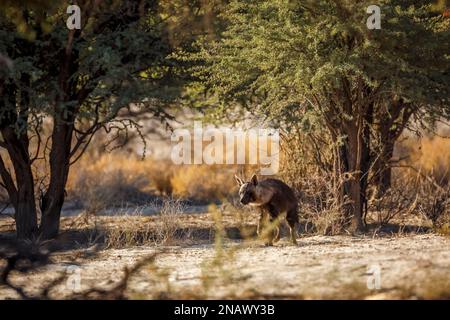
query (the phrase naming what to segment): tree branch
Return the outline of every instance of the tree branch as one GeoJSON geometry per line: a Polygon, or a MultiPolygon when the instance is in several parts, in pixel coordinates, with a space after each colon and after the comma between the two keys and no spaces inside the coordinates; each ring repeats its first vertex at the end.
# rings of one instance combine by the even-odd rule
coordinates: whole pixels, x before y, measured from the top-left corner
{"type": "Polygon", "coordinates": [[[4,186],[7,191],[10,198],[10,200],[15,207],[17,204],[17,189],[12,178],[10,173],[9,172],[6,168],[5,164],[0,154],[0,176],[2,177],[3,183],[4,186]]]}

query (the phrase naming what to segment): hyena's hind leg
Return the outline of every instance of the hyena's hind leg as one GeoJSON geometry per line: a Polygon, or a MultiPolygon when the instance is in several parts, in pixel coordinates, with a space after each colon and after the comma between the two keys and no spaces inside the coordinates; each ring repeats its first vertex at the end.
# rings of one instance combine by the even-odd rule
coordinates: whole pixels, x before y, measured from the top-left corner
{"type": "Polygon", "coordinates": [[[291,240],[294,245],[297,245],[297,239],[296,241],[297,234],[296,229],[296,225],[298,222],[298,215],[297,208],[293,208],[287,212],[286,219],[288,223],[290,231],[290,236],[291,240]]]}

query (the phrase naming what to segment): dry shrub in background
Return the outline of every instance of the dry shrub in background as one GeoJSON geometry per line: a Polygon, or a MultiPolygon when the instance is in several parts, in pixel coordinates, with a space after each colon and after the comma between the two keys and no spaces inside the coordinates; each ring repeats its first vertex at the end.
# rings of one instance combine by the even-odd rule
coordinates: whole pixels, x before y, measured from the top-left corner
{"type": "Polygon", "coordinates": [[[118,151],[113,154],[103,154],[96,157],[87,157],[80,160],[75,169],[71,171],[68,182],[67,189],[70,198],[79,200],[87,210],[94,212],[112,206],[121,206],[129,204],[143,204],[153,200],[155,196],[168,196],[181,197],[210,202],[219,200],[229,195],[230,191],[236,186],[233,177],[234,169],[228,166],[188,165],[180,166],[172,164],[170,159],[166,160],[156,160],[149,157],[142,159],[135,155],[124,155],[118,151]]]}
{"type": "Polygon", "coordinates": [[[393,178],[399,182],[398,189],[411,189],[417,200],[415,208],[417,212],[431,221],[434,228],[450,235],[450,139],[437,136],[432,137],[424,137],[420,139],[409,138],[403,141],[398,148],[401,157],[406,158],[398,166],[397,172],[401,173],[393,178]]]}
{"type": "Polygon", "coordinates": [[[449,226],[450,218],[450,185],[441,186],[434,181],[432,176],[416,173],[413,175],[405,169],[398,170],[393,170],[393,184],[390,190],[382,196],[378,198],[373,198],[369,200],[369,211],[371,211],[371,217],[378,225],[385,225],[394,220],[398,222],[405,221],[413,221],[414,217],[418,218],[423,223],[431,222],[431,225],[437,230],[443,230],[449,226]]]}
{"type": "MultiPolygon", "coordinates": [[[[345,227],[348,223],[348,218],[345,217],[343,207],[347,202],[341,203],[339,199],[340,195],[337,187],[330,182],[333,177],[330,173],[325,173],[322,175],[318,175],[310,176],[308,180],[304,182],[304,188],[302,189],[302,193],[300,215],[306,219],[307,226],[312,225],[313,227],[311,231],[315,231],[321,234],[330,235],[341,234],[345,229],[345,227]]],[[[307,227],[305,231],[308,231],[307,227]]]]}
{"type": "Polygon", "coordinates": [[[178,200],[168,198],[164,200],[162,205],[154,205],[159,207],[159,213],[153,224],[141,218],[146,207],[138,207],[133,213],[126,212],[122,213],[118,212],[117,223],[102,230],[104,236],[106,247],[111,248],[120,248],[143,245],[146,244],[151,245],[158,244],[172,244],[181,239],[185,239],[189,237],[189,231],[183,229],[180,220],[180,216],[184,211],[184,205],[178,200]]]}
{"type": "Polygon", "coordinates": [[[187,165],[185,166],[178,166],[171,180],[174,194],[181,197],[185,197],[200,200],[211,200],[226,198],[235,187],[235,182],[233,176],[235,172],[234,167],[222,165],[187,165]]]}
{"type": "Polygon", "coordinates": [[[157,243],[169,244],[180,238],[185,238],[189,237],[188,231],[183,231],[182,226],[180,219],[180,215],[185,211],[185,207],[181,201],[177,199],[166,199],[163,203],[159,215],[157,222],[155,234],[155,239],[157,243]]]}
{"type": "Polygon", "coordinates": [[[299,211],[301,221],[306,219],[306,224],[305,231],[315,231],[324,234],[337,234],[342,232],[347,221],[343,214],[342,206],[346,203],[340,200],[339,186],[342,181],[335,176],[332,171],[332,146],[329,138],[325,134],[321,135],[317,135],[313,133],[306,135],[299,130],[291,134],[282,136],[281,148],[282,152],[280,159],[280,177],[295,189],[300,202],[299,211]],[[312,229],[308,230],[308,225],[312,225],[312,229]]]}
{"type": "Polygon", "coordinates": [[[93,213],[108,207],[121,206],[129,204],[148,202],[150,199],[146,192],[150,183],[149,179],[144,170],[142,170],[138,160],[117,155],[106,154],[96,159],[87,158],[80,162],[76,168],[69,177],[68,190],[70,194],[81,202],[88,212],[93,213]]]}
{"type": "Polygon", "coordinates": [[[440,187],[427,181],[417,186],[419,194],[417,198],[417,208],[422,215],[431,221],[435,231],[445,234],[450,235],[450,185],[446,185],[445,187],[440,187]]]}
{"type": "MultiPolygon", "coordinates": [[[[431,138],[427,137],[417,140],[410,138],[398,143],[396,147],[397,153],[396,158],[403,159],[393,163],[392,185],[389,191],[379,197],[369,177],[367,222],[382,226],[392,222],[419,221],[419,226],[431,222],[435,229],[444,232],[449,229],[450,167],[450,139],[436,137],[431,138]]],[[[333,149],[329,138],[326,134],[318,135],[314,132],[306,135],[299,131],[283,136],[280,169],[280,176],[297,190],[300,202],[300,217],[312,223],[316,232],[330,234],[341,233],[344,229],[346,220],[342,213],[342,202],[340,201],[339,186],[342,182],[333,172],[333,149]]]]}
{"type": "Polygon", "coordinates": [[[105,244],[107,248],[120,248],[136,246],[147,244],[154,244],[154,238],[153,231],[148,223],[142,223],[141,219],[138,218],[142,216],[142,209],[138,208],[132,213],[119,214],[117,223],[102,230],[104,234],[105,244]]]}
{"type": "Polygon", "coordinates": [[[174,174],[174,167],[172,163],[168,160],[156,160],[150,159],[148,165],[148,170],[147,174],[148,174],[153,188],[157,190],[160,195],[172,196],[173,192],[173,186],[171,180],[174,174]]]}
{"type": "Polygon", "coordinates": [[[418,196],[417,189],[417,178],[406,175],[403,169],[399,170],[398,169],[393,171],[392,185],[390,190],[382,195],[377,197],[377,190],[373,188],[369,189],[368,200],[368,213],[365,219],[365,223],[375,223],[380,226],[386,225],[395,219],[398,221],[407,220],[410,215],[416,213],[415,209],[417,205],[417,200],[418,196]]]}
{"type": "MultiPolygon", "coordinates": [[[[404,140],[399,148],[402,155],[408,155],[404,165],[411,165],[422,173],[433,178],[441,186],[450,184],[450,138],[446,138],[437,136],[432,137],[412,138],[404,140]]],[[[409,174],[415,174],[413,171],[409,174]]]]}

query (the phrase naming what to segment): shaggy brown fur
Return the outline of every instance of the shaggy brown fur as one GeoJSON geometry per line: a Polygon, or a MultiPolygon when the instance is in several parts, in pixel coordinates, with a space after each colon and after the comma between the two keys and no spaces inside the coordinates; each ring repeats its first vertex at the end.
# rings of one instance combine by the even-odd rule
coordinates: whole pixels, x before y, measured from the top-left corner
{"type": "Polygon", "coordinates": [[[245,182],[235,175],[235,178],[240,187],[239,194],[241,203],[245,205],[250,205],[259,209],[261,215],[258,224],[258,235],[262,237],[266,238],[266,245],[272,245],[274,241],[279,240],[279,224],[282,214],[286,213],[286,219],[290,229],[290,235],[292,243],[297,244],[295,228],[298,221],[298,201],[292,189],[282,181],[277,179],[267,179],[259,181],[254,174],[250,181],[245,182]]]}

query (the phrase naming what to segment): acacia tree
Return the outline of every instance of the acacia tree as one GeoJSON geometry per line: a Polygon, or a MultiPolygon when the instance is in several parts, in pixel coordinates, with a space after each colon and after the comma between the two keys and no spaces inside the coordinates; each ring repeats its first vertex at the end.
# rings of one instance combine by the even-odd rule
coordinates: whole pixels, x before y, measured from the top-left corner
{"type": "Polygon", "coordinates": [[[194,57],[205,64],[198,69],[201,82],[221,104],[218,110],[227,110],[227,106],[238,104],[284,126],[300,120],[291,116],[297,109],[304,109],[303,116],[309,118],[314,113],[324,129],[329,131],[335,145],[334,170],[338,178],[335,182],[341,191],[341,200],[352,230],[359,231],[363,229],[362,216],[369,175],[374,174],[373,181],[386,185],[386,168],[391,157],[394,143],[414,115],[426,115],[430,121],[442,116],[449,116],[448,102],[449,92],[448,21],[426,1],[380,0],[382,26],[381,30],[368,30],[366,23],[368,16],[366,10],[371,1],[272,1],[261,0],[251,2],[233,1],[222,17],[228,25],[219,41],[201,43],[202,52],[194,57]]]}
{"type": "Polygon", "coordinates": [[[53,238],[58,234],[61,211],[65,196],[65,188],[70,166],[83,154],[95,133],[102,129],[117,136],[131,128],[139,129],[138,125],[127,114],[150,114],[162,120],[168,117],[164,106],[178,96],[181,82],[176,71],[177,66],[169,56],[173,49],[168,37],[167,26],[157,1],[89,1],[77,1],[81,9],[82,24],[81,29],[69,30],[66,25],[66,1],[54,1],[43,7],[9,2],[0,14],[0,134],[0,174],[3,186],[7,191],[14,210],[18,238],[28,238],[39,235],[43,240],[53,238]],[[35,183],[37,179],[32,169],[34,161],[45,161],[49,168],[49,178],[40,191],[39,199],[36,199],[35,183]],[[51,126],[50,134],[45,136],[44,125],[51,126]],[[10,171],[6,161],[8,157],[14,169],[10,171]],[[16,15],[7,15],[13,11],[22,15],[19,20],[16,15]],[[42,215],[38,226],[38,213],[42,215]],[[26,28],[19,27],[26,22],[26,28]]]}

